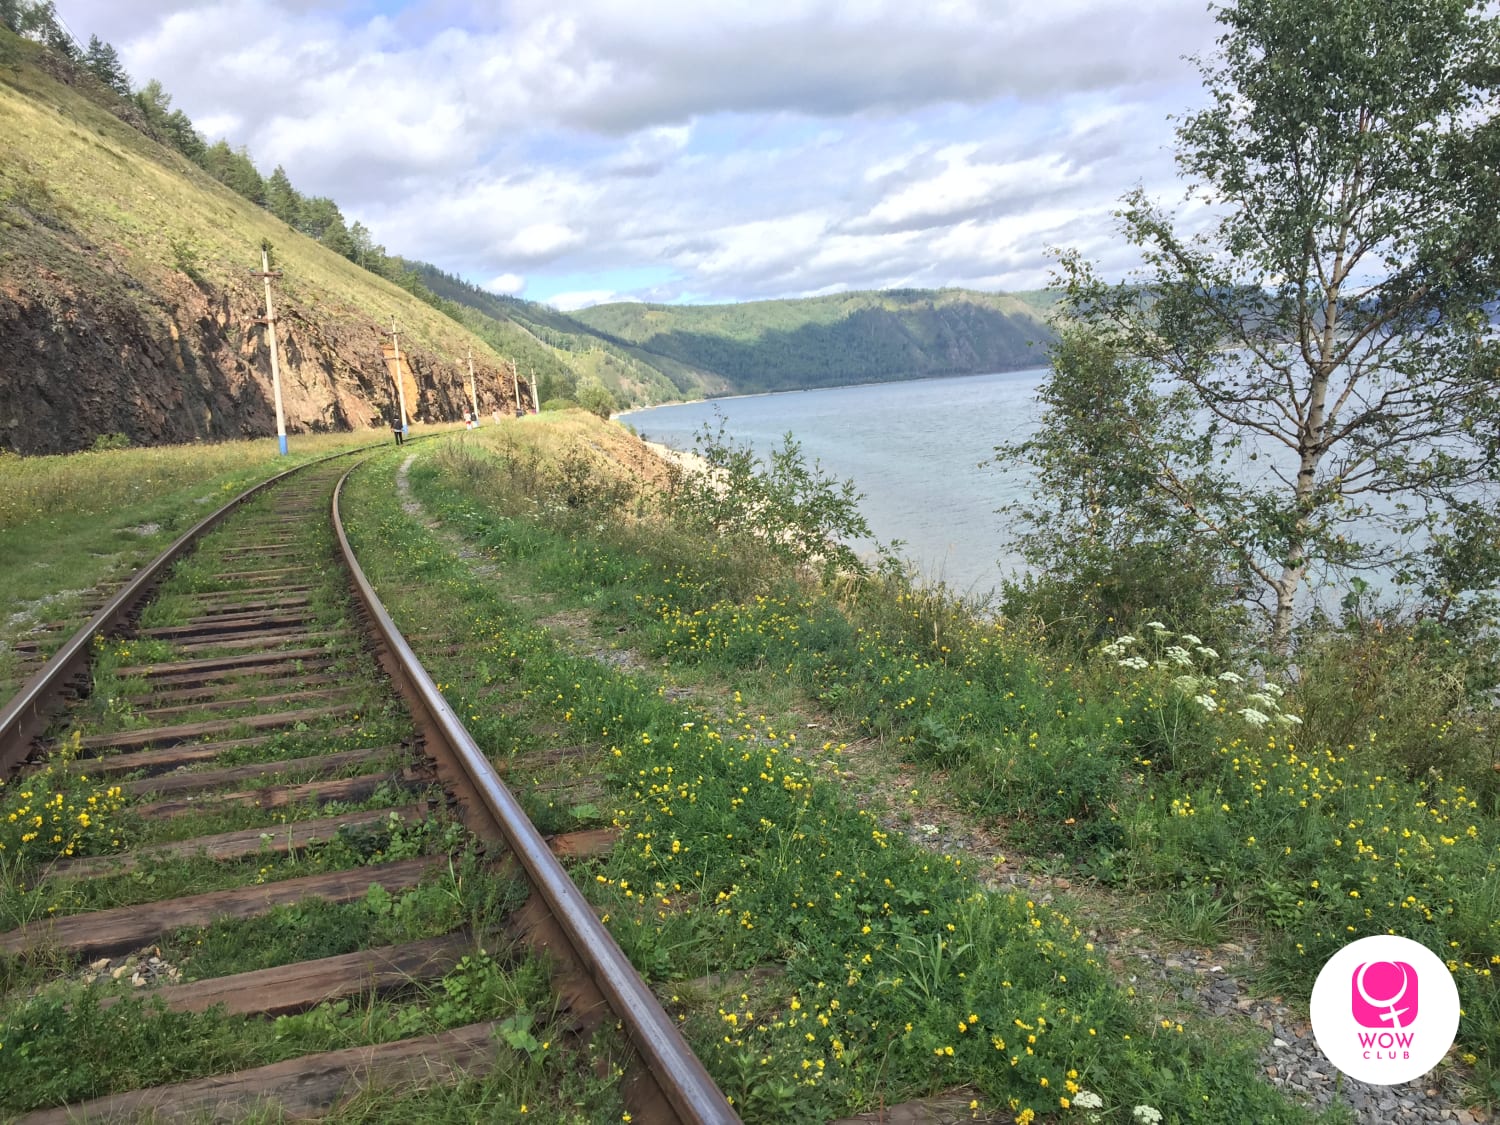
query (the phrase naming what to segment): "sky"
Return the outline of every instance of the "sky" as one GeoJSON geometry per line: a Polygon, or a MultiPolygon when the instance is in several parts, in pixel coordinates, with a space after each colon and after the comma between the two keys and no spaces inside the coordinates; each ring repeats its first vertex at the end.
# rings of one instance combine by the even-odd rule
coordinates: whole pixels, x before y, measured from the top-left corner
{"type": "Polygon", "coordinates": [[[137,86],[156,77],[207,137],[246,146],[264,174],[281,164],[303,194],[330,196],[392,253],[427,261],[487,289],[572,309],[605,301],[722,302],[893,287],[1038,288],[1046,283],[1058,247],[1076,248],[1117,277],[1133,262],[1111,218],[1119,197],[1139,184],[1170,206],[1184,200],[1173,159],[1173,117],[1205,102],[1193,56],[1211,52],[1217,28],[1203,0],[511,0],[57,0],[73,33],[111,41],[137,86]]]}

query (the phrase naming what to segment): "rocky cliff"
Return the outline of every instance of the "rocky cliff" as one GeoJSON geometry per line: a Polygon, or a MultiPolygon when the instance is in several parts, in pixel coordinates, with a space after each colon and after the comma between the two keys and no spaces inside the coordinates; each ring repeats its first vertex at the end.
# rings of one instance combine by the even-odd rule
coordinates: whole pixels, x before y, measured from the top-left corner
{"type": "MultiPolygon", "coordinates": [[[[46,231],[44,250],[12,259],[39,263],[25,277],[0,267],[0,447],[23,453],[57,453],[86,448],[100,435],[123,433],[136,445],[268,435],[275,432],[269,353],[260,286],[247,276],[242,284],[219,284],[178,274],[143,280],[115,268],[106,249],[79,243],[66,231],[46,231]]],[[[392,387],[380,349],[390,334],[359,308],[309,308],[301,301],[283,297],[277,310],[283,402],[289,433],[387,426],[395,412],[392,387]]],[[[403,341],[403,354],[415,372],[420,398],[407,406],[413,418],[428,422],[458,418],[469,403],[455,360],[415,340],[403,341]]],[[[480,365],[480,409],[514,409],[512,389],[491,365],[480,365]]],[[[21,237],[37,239],[35,227],[21,237]]]]}
{"type": "Polygon", "coordinates": [[[103,108],[89,90],[67,85],[37,64],[36,51],[12,37],[0,50],[0,128],[10,150],[0,165],[0,448],[27,454],[67,452],[89,447],[99,436],[120,433],[139,445],[274,434],[275,430],[262,286],[254,277],[263,241],[270,243],[285,275],[276,292],[283,399],[290,433],[389,425],[394,392],[380,351],[394,317],[421,393],[408,413],[424,421],[456,420],[468,404],[466,354],[473,349],[483,411],[514,409],[512,387],[496,352],[455,322],[279,222],[103,108]]]}

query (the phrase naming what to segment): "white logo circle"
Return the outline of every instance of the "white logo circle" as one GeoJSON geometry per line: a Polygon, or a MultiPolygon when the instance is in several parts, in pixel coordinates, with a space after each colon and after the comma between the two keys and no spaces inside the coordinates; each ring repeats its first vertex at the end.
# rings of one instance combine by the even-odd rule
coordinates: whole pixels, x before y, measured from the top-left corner
{"type": "Polygon", "coordinates": [[[1308,1004],[1316,1043],[1334,1066],[1355,1080],[1380,1085],[1397,1085],[1425,1075],[1444,1057],[1456,1037],[1460,1014],[1457,987],[1445,963],[1425,946],[1404,937],[1379,935],[1357,940],[1334,954],[1319,973],[1308,1004]]]}

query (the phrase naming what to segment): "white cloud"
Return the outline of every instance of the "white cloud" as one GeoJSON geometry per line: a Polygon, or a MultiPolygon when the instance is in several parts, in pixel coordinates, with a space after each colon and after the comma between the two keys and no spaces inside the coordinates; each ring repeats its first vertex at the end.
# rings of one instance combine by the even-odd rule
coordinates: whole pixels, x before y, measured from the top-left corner
{"type": "Polygon", "coordinates": [[[687,148],[692,134],[691,124],[672,127],[654,127],[642,130],[628,138],[624,149],[606,160],[603,167],[616,175],[649,175],[661,172],[671,160],[687,148]]]}
{"type": "Polygon", "coordinates": [[[903,187],[873,207],[864,221],[852,225],[869,229],[911,229],[950,224],[973,216],[979,210],[1003,208],[1020,198],[1061,191],[1078,180],[1080,173],[1059,153],[1002,163],[973,160],[978,144],[950,146],[937,154],[945,165],[939,173],[903,187]]]}
{"type": "Polygon", "coordinates": [[[577,245],[583,239],[581,234],[567,226],[555,223],[538,223],[526,226],[516,233],[507,246],[509,252],[522,258],[533,259],[552,257],[562,250],[577,245]]]}
{"type": "Polygon", "coordinates": [[[620,295],[611,290],[584,290],[556,294],[544,302],[561,311],[571,311],[590,306],[607,303],[621,299],[620,295]]]}
{"type": "Polygon", "coordinates": [[[1134,183],[1173,188],[1166,116],[1200,97],[1182,54],[1210,48],[1215,28],[1197,0],[1057,0],[1044,6],[1015,0],[777,0],[516,0],[496,6],[441,0],[347,4],[330,0],[62,0],[75,31],[113,40],[138,83],[156,75],[199,126],[250,148],[264,172],[281,163],[304,193],[332,196],[391,250],[512,292],[567,287],[553,302],[619,299],[620,275],[652,278],[639,294],[667,301],[685,294],[728,299],[904,284],[1036,284],[1046,277],[1046,244],[1088,245],[1116,269],[1129,259],[1110,234],[1109,206],[1134,183]]]}
{"type": "Polygon", "coordinates": [[[923,144],[910,151],[873,164],[864,171],[862,178],[871,183],[890,177],[907,170],[916,159],[930,151],[931,145],[923,144]]]}
{"type": "Polygon", "coordinates": [[[507,296],[513,296],[521,292],[525,285],[525,279],[519,274],[507,272],[496,277],[485,283],[484,288],[494,293],[507,296]]]}

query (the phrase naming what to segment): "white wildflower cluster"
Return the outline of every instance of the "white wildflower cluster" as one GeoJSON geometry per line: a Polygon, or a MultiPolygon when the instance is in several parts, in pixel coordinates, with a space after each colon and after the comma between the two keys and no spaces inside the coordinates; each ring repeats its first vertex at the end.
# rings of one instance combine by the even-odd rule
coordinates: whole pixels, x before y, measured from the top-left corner
{"type": "Polygon", "coordinates": [[[1172,665],[1180,667],[1195,667],[1195,662],[1191,654],[1184,648],[1179,645],[1169,645],[1164,651],[1165,658],[1172,665]]]}
{"type": "Polygon", "coordinates": [[[1274,683],[1266,682],[1243,694],[1238,707],[1233,704],[1247,684],[1245,677],[1228,669],[1213,674],[1209,666],[1221,660],[1219,653],[1190,632],[1175,635],[1160,622],[1150,621],[1141,626],[1144,641],[1129,633],[1099,648],[1099,655],[1112,660],[1117,667],[1133,672],[1142,672],[1152,668],[1175,674],[1171,682],[1183,698],[1188,699],[1207,713],[1230,711],[1257,728],[1271,724],[1290,726],[1301,723],[1300,717],[1282,711],[1280,704],[1285,689],[1274,683]],[[1135,651],[1136,645],[1151,645],[1159,654],[1154,659],[1146,653],[1135,651]]]}
{"type": "Polygon", "coordinates": [[[1132,1112],[1132,1119],[1142,1125],[1158,1125],[1163,1119],[1162,1112],[1151,1105],[1136,1105],[1132,1112]]]}
{"type": "Polygon", "coordinates": [[[1072,1099],[1072,1107],[1084,1111],[1086,1120],[1094,1125],[1102,1121],[1103,1115],[1099,1112],[1103,1107],[1103,1099],[1097,1094],[1087,1090],[1080,1090],[1072,1099]]]}
{"type": "Polygon", "coordinates": [[[1136,643],[1136,637],[1127,634],[1101,647],[1100,651],[1101,655],[1112,658],[1118,658],[1126,654],[1131,646],[1136,643]]]}

